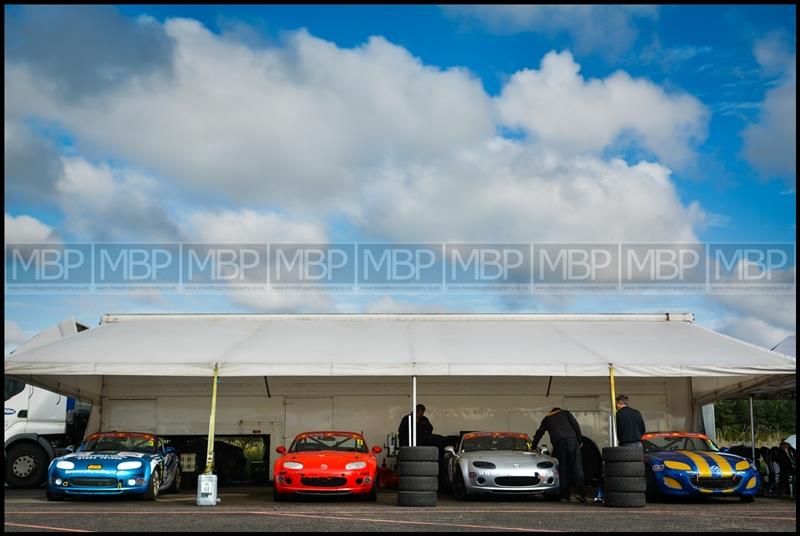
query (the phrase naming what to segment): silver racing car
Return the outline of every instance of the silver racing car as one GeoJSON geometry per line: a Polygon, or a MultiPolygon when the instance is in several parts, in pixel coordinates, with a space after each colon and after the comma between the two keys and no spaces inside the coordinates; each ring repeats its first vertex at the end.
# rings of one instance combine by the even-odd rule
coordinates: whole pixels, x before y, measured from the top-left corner
{"type": "Polygon", "coordinates": [[[494,494],[521,494],[544,495],[550,498],[557,498],[559,489],[558,462],[544,452],[532,449],[531,441],[526,434],[506,432],[472,432],[464,435],[456,447],[444,447],[448,481],[456,498],[462,501],[471,495],[494,494]]]}

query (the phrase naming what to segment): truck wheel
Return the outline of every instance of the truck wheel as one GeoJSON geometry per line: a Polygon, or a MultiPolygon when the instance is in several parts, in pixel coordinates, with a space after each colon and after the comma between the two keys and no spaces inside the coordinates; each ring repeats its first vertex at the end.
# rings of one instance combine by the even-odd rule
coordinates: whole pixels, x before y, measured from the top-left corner
{"type": "Polygon", "coordinates": [[[50,459],[47,454],[39,445],[27,442],[14,445],[7,450],[5,480],[11,488],[38,488],[45,480],[50,459]]]}

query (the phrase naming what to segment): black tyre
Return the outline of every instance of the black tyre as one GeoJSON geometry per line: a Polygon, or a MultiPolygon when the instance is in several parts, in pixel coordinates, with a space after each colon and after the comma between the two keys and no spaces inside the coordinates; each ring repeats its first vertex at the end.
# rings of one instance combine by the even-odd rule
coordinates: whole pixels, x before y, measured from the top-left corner
{"type": "Polygon", "coordinates": [[[545,501],[557,501],[560,497],[558,492],[552,492],[550,493],[544,493],[543,496],[545,501]]]}
{"type": "Polygon", "coordinates": [[[658,502],[661,498],[661,494],[656,483],[655,476],[651,468],[648,466],[646,469],[645,479],[646,481],[646,496],[647,502],[658,502]]]}
{"type": "Polygon", "coordinates": [[[618,462],[614,463],[604,463],[604,478],[615,477],[645,477],[645,467],[644,463],[638,462],[618,462]]]}
{"type": "Polygon", "coordinates": [[[606,492],[604,499],[605,506],[627,508],[637,508],[644,507],[646,503],[645,493],[606,492]]]}
{"type": "Polygon", "coordinates": [[[431,491],[435,492],[438,491],[439,483],[439,477],[421,476],[404,476],[399,479],[399,484],[398,489],[401,491],[431,491]]]}
{"type": "Polygon", "coordinates": [[[602,450],[602,457],[604,462],[643,462],[643,449],[640,447],[604,447],[602,450]]]}
{"type": "Polygon", "coordinates": [[[437,506],[437,496],[436,492],[422,491],[424,492],[410,491],[399,491],[397,501],[398,506],[425,507],[437,506]]]}
{"type": "Polygon", "coordinates": [[[161,477],[160,472],[156,470],[152,474],[149,482],[147,491],[142,494],[141,496],[141,500],[154,501],[158,495],[160,491],[161,477]]]}
{"type": "Polygon", "coordinates": [[[463,475],[460,469],[461,468],[457,468],[455,473],[453,477],[452,489],[455,500],[465,500],[469,498],[469,493],[467,492],[465,484],[463,479],[463,475]]]}
{"type": "Polygon", "coordinates": [[[403,447],[399,449],[398,460],[400,463],[405,462],[439,462],[439,449],[434,446],[418,446],[416,447],[403,447]]]}
{"type": "Polygon", "coordinates": [[[47,454],[42,447],[35,443],[25,442],[11,446],[6,452],[6,465],[5,478],[8,485],[13,488],[37,488],[45,481],[50,460],[47,454]]]}
{"type": "Polygon", "coordinates": [[[64,496],[56,495],[52,494],[49,489],[46,489],[46,497],[48,501],[62,501],[66,498],[64,496]]]}
{"type": "Polygon", "coordinates": [[[273,501],[276,502],[283,502],[287,500],[288,500],[288,495],[286,494],[281,493],[277,491],[277,488],[273,487],[273,501]]]}
{"type": "Polygon", "coordinates": [[[751,503],[754,501],[754,497],[751,495],[747,495],[749,496],[740,496],[739,498],[740,502],[745,503],[751,503]]]}
{"type": "Polygon", "coordinates": [[[438,462],[399,462],[398,472],[400,477],[407,476],[419,476],[436,477],[438,476],[439,466],[438,462]]]}
{"type": "Polygon", "coordinates": [[[605,492],[609,492],[645,493],[647,487],[645,477],[609,477],[604,480],[605,492]]]}
{"type": "Polygon", "coordinates": [[[368,501],[373,502],[377,501],[378,495],[378,483],[377,478],[373,483],[373,485],[370,491],[366,496],[366,500],[368,501]]]}
{"type": "Polygon", "coordinates": [[[181,488],[182,480],[182,472],[180,468],[178,468],[174,477],[172,483],[166,492],[171,493],[179,493],[181,488]]]}

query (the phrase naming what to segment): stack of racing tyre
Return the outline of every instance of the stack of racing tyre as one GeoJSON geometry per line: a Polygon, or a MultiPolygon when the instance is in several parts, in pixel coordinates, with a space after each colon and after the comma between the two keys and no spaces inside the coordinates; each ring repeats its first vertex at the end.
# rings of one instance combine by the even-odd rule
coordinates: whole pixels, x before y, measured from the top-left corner
{"type": "Polygon", "coordinates": [[[644,507],[646,503],[646,487],[645,466],[643,458],[643,449],[639,447],[604,447],[602,451],[604,480],[604,505],[611,507],[634,508],[644,507]]]}
{"type": "Polygon", "coordinates": [[[420,446],[416,447],[401,447],[398,454],[399,489],[397,502],[398,506],[428,507],[437,505],[437,500],[439,465],[439,448],[431,446],[420,446]]]}

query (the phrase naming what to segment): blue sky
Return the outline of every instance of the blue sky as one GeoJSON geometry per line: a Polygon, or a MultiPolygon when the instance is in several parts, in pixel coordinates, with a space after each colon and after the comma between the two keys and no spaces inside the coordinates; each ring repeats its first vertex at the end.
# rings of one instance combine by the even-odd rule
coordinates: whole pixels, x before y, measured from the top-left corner
{"type": "MultiPolygon", "coordinates": [[[[50,239],[67,241],[250,240],[273,241],[611,241],[796,242],[796,6],[684,6],[492,7],[470,6],[205,6],[6,7],[6,242],[50,239]]],[[[100,296],[27,296],[6,294],[6,347],[70,314],[92,325],[104,311],[608,311],[693,310],[704,325],[765,345],[795,330],[795,295],[717,298],[706,296],[634,297],[372,296],[313,297],[306,299],[158,296],[139,298],[100,296]]]]}

